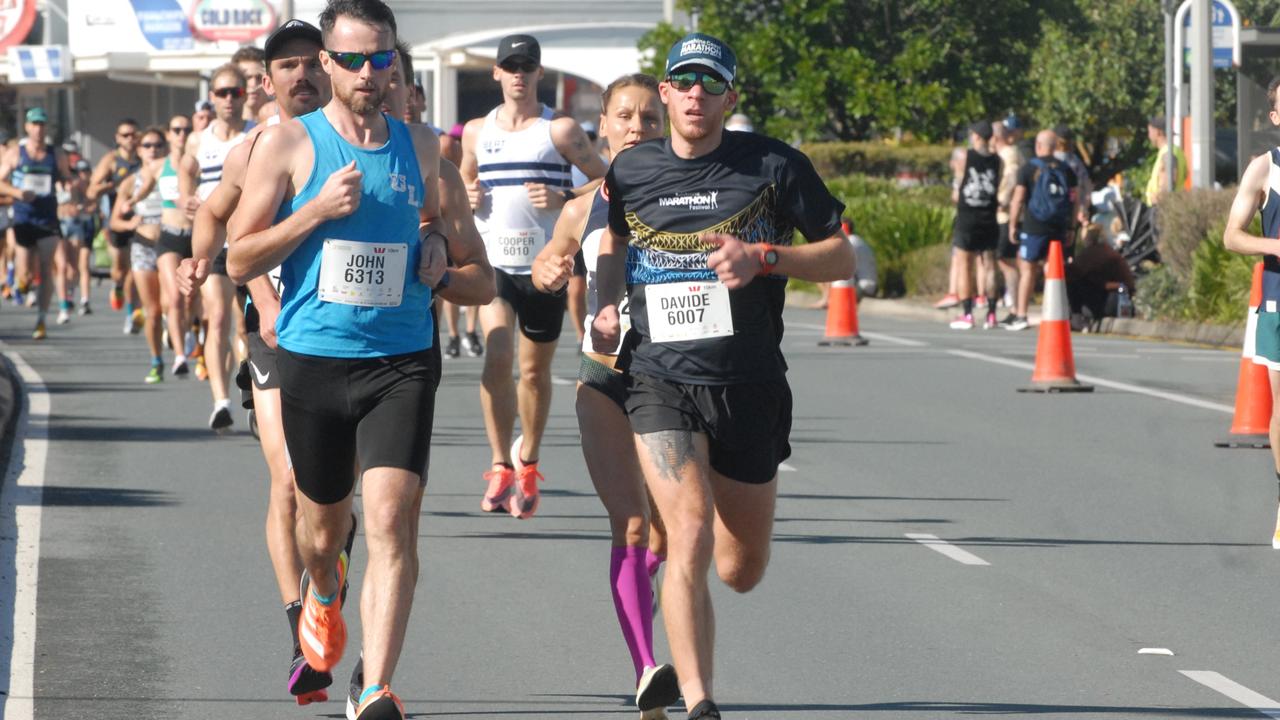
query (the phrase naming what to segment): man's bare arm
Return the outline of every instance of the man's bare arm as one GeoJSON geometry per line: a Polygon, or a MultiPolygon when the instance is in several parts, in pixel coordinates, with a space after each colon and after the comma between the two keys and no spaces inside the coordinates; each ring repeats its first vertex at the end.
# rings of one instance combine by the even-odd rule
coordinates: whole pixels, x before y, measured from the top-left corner
{"type": "MultiPolygon", "coordinates": [[[[567,159],[591,180],[596,180],[604,177],[607,167],[591,144],[585,132],[572,118],[558,118],[552,122],[551,139],[558,152],[567,159]]],[[[593,188],[599,183],[588,183],[574,190],[575,195],[581,195],[593,188]]]]}
{"type": "Polygon", "coordinates": [[[439,162],[441,209],[446,231],[448,256],[455,266],[450,269],[450,286],[438,292],[442,298],[460,305],[485,305],[491,301],[496,293],[493,269],[489,263],[483,241],[476,229],[465,185],[458,169],[448,161],[443,159],[439,162]]]}
{"type": "Polygon", "coordinates": [[[96,167],[91,177],[87,193],[89,200],[95,201],[104,193],[108,191],[113,187],[110,177],[116,154],[112,152],[103,158],[96,167]]]}
{"type": "Polygon", "coordinates": [[[1280,255],[1280,240],[1262,237],[1251,234],[1248,230],[1256,214],[1263,204],[1267,192],[1270,170],[1270,154],[1264,154],[1251,161],[1242,178],[1230,211],[1223,239],[1225,247],[1230,251],[1245,255],[1280,255]]]}
{"type": "Polygon", "coordinates": [[[10,149],[5,151],[0,157],[0,194],[7,196],[16,200],[22,200],[24,195],[23,191],[10,183],[11,175],[17,164],[17,154],[16,149],[10,149]]]}

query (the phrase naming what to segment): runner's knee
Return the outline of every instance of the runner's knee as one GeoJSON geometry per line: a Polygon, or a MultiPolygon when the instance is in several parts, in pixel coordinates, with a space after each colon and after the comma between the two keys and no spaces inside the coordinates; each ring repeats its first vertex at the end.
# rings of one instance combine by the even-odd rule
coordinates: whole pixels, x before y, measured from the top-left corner
{"type": "Polygon", "coordinates": [[[717,572],[721,580],[730,588],[739,593],[745,593],[755,588],[763,579],[768,562],[768,550],[762,552],[742,553],[735,553],[730,557],[717,558],[717,572]]]}

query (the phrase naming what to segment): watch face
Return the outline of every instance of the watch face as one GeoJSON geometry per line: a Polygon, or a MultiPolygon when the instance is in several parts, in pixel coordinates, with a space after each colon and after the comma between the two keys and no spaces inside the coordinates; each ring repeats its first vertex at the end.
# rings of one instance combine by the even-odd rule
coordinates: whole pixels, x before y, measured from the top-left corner
{"type": "Polygon", "coordinates": [[[777,264],[779,258],[778,254],[776,250],[770,250],[765,253],[766,264],[773,266],[777,264]]]}

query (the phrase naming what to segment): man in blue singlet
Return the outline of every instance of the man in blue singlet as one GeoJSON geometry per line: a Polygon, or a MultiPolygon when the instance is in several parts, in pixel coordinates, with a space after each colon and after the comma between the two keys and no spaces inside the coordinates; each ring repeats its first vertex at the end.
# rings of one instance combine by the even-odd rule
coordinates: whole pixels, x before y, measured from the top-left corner
{"type": "Polygon", "coordinates": [[[353,715],[361,720],[402,720],[404,707],[389,687],[405,636],[417,574],[415,516],[427,465],[439,364],[433,361],[430,304],[434,291],[450,287],[454,300],[481,305],[493,297],[492,274],[477,263],[450,269],[435,255],[421,252],[425,240],[442,232],[439,196],[439,142],[429,128],[406,125],[379,112],[396,58],[395,16],[381,0],[331,0],[320,17],[324,43],[321,62],[332,81],[334,99],[322,109],[262,132],[250,160],[239,205],[229,227],[228,273],[241,283],[280,265],[284,289],[276,327],[283,427],[295,478],[299,511],[298,545],[305,569],[300,637],[307,662],[317,671],[330,672],[343,655],[347,640],[340,593],[347,569],[340,556],[350,525],[355,481],[349,469],[361,468],[368,561],[361,598],[364,687],[353,715]],[[315,387],[341,389],[317,394],[315,387]]]}

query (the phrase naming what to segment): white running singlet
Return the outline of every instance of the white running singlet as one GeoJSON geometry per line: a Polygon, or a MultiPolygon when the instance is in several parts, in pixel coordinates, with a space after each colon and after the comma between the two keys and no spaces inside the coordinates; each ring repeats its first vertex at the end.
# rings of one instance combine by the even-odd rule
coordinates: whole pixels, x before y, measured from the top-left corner
{"type": "Polygon", "coordinates": [[[201,201],[207,200],[222,177],[223,166],[230,151],[247,137],[247,133],[243,130],[233,135],[226,141],[219,140],[214,133],[214,123],[201,132],[197,158],[200,172],[197,195],[201,201]]]}

